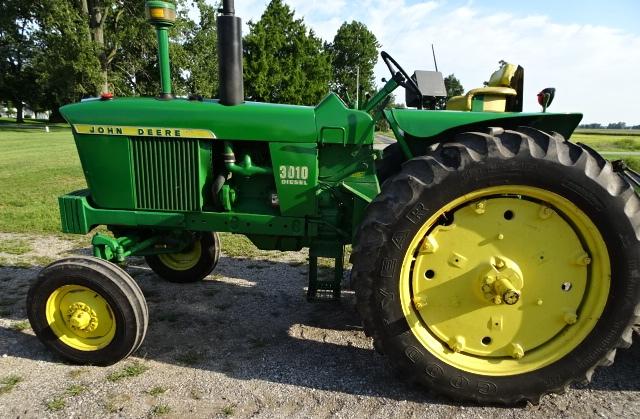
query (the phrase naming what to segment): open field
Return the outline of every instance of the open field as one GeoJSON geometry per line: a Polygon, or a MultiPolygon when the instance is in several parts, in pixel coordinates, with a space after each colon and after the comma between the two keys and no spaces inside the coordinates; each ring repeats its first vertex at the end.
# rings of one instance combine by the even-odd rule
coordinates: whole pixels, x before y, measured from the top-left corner
{"type": "MultiPolygon", "coordinates": [[[[614,366],[598,370],[590,386],[575,386],[566,394],[545,397],[540,405],[511,408],[482,407],[452,402],[403,383],[391,372],[363,332],[353,306],[354,294],[346,288],[341,303],[307,303],[304,297],[307,267],[307,251],[278,253],[260,251],[241,236],[223,235],[223,255],[214,273],[201,283],[182,285],[163,282],[146,267],[142,258],[132,258],[126,269],[140,285],[148,301],[150,313],[149,331],[142,347],[129,359],[107,368],[70,366],[48,352],[34,336],[26,319],[24,301],[29,284],[43,266],[56,259],[73,254],[90,254],[89,237],[58,234],[57,196],[85,185],[69,129],[52,132],[0,128],[0,417],[311,417],[489,417],[640,417],[640,344],[618,353],[614,366]]],[[[638,150],[614,137],[585,136],[580,140],[598,149],[622,152],[638,150]]]]}

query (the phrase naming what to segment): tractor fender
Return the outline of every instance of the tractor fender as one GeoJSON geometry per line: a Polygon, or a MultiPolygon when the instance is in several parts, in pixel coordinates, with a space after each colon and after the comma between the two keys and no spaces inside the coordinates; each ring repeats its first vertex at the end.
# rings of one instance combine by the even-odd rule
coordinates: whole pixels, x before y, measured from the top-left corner
{"type": "Polygon", "coordinates": [[[486,112],[439,111],[404,109],[390,109],[385,111],[385,116],[392,126],[394,125],[402,131],[406,136],[417,140],[433,142],[443,142],[461,132],[478,131],[484,131],[489,127],[501,127],[505,129],[514,129],[520,126],[529,126],[545,132],[557,132],[568,140],[582,119],[582,114],[578,113],[508,113],[486,112]]]}

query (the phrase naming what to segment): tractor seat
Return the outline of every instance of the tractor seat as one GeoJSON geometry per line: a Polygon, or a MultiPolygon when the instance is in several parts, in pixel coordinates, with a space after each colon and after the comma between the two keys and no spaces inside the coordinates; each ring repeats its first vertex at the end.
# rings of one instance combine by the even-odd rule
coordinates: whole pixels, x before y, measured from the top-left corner
{"type": "Polygon", "coordinates": [[[517,65],[508,63],[501,61],[501,68],[493,73],[485,87],[475,89],[471,90],[462,96],[454,96],[447,101],[446,110],[489,112],[522,112],[522,100],[524,71],[522,67],[517,65]]]}

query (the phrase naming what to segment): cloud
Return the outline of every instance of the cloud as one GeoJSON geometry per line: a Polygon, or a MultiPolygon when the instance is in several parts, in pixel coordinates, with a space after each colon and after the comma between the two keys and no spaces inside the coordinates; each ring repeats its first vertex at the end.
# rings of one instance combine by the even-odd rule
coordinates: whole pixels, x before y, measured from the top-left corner
{"type": "MultiPolygon", "coordinates": [[[[359,20],[366,24],[376,35],[384,50],[392,54],[408,72],[418,69],[433,69],[430,45],[435,44],[439,69],[445,74],[455,73],[467,89],[479,87],[497,67],[500,59],[522,65],[525,69],[525,110],[535,111],[539,110],[534,95],[544,87],[557,87],[557,93],[551,110],[557,112],[584,111],[586,122],[601,122],[624,121],[635,124],[640,123],[640,114],[637,110],[636,98],[640,97],[640,83],[636,75],[640,64],[640,35],[601,25],[565,24],[554,21],[553,17],[537,14],[525,15],[483,12],[472,3],[459,7],[450,7],[446,1],[410,2],[406,0],[285,0],[316,34],[329,41],[343,21],[359,20]]],[[[237,0],[235,9],[245,22],[259,19],[269,0],[237,0]]],[[[388,76],[386,68],[380,61],[376,68],[377,79],[388,76]]],[[[404,96],[399,91],[397,97],[404,96]]]]}

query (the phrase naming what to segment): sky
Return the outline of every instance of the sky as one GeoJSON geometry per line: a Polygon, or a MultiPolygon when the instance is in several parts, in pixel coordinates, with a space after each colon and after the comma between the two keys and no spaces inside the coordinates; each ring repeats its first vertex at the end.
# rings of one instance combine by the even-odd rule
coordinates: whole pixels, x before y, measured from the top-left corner
{"type": "MultiPolygon", "coordinates": [[[[556,95],[550,111],[584,113],[583,123],[624,121],[629,125],[640,125],[640,0],[585,0],[581,1],[567,0],[475,0],[284,0],[309,27],[324,40],[331,41],[340,25],[346,21],[358,20],[366,24],[376,36],[383,50],[387,51],[410,73],[417,69],[434,70],[430,44],[435,45],[438,67],[445,75],[453,73],[460,79],[466,90],[481,86],[498,67],[501,60],[521,65],[525,70],[524,111],[539,111],[535,93],[546,87],[556,87],[556,95]]],[[[269,0],[235,0],[236,14],[243,18],[245,35],[248,29],[245,22],[259,19],[269,0]]],[[[388,76],[388,71],[380,59],[376,68],[376,81],[388,76]]],[[[404,98],[404,92],[397,91],[396,98],[404,98]]]]}

